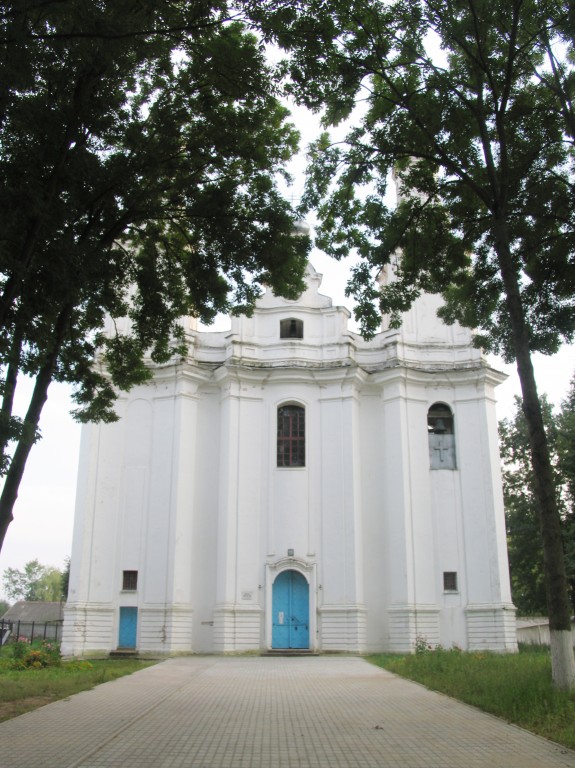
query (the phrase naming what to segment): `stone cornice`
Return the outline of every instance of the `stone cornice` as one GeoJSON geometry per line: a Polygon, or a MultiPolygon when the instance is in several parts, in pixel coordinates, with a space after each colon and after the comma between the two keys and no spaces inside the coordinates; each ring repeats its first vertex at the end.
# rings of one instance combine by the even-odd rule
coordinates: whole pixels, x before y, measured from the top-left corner
{"type": "Polygon", "coordinates": [[[486,363],[482,361],[473,365],[449,366],[416,366],[397,361],[393,364],[377,370],[368,370],[372,383],[384,384],[399,380],[423,384],[436,384],[440,382],[447,384],[477,383],[479,381],[492,386],[496,386],[506,380],[507,375],[492,368],[486,363]]]}

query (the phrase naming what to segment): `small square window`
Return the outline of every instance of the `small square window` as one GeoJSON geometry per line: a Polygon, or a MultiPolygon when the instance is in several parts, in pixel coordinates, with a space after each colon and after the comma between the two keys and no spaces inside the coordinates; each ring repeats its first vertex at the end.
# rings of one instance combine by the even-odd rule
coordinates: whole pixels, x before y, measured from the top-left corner
{"type": "Polygon", "coordinates": [[[129,571],[125,570],[123,573],[123,580],[122,591],[137,591],[138,571],[129,571]]]}
{"type": "Polygon", "coordinates": [[[457,581],[457,572],[443,572],[443,585],[444,591],[455,592],[458,590],[457,581]]]}

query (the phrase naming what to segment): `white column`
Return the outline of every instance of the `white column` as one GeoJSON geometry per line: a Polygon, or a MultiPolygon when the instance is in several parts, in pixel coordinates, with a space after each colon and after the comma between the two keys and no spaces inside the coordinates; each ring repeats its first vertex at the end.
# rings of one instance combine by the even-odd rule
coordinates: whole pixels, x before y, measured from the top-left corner
{"type": "Polygon", "coordinates": [[[148,599],[141,612],[141,650],[170,652],[192,652],[192,626],[193,608],[192,599],[193,577],[194,496],[196,481],[196,451],[197,437],[198,381],[185,364],[172,369],[172,379],[157,386],[160,397],[155,400],[156,413],[154,439],[155,448],[154,469],[154,484],[162,486],[162,503],[156,504],[151,514],[149,551],[157,548],[161,572],[148,569],[146,589],[148,599]],[[158,528],[162,523],[165,529],[161,534],[158,528]],[[157,590],[163,583],[162,596],[157,590]],[[157,584],[150,583],[151,579],[157,579],[157,584]]]}
{"type": "Polygon", "coordinates": [[[320,401],[320,410],[322,527],[321,568],[320,642],[322,650],[338,650],[361,651],[366,647],[366,611],[364,603],[362,559],[362,526],[359,423],[359,389],[367,376],[357,368],[346,372],[334,371],[330,381],[325,378],[325,388],[320,401]]]}
{"type": "MultiPolygon", "coordinates": [[[[117,646],[117,627],[115,622],[118,569],[116,546],[120,533],[119,491],[124,449],[124,424],[122,420],[113,424],[88,424],[82,427],[82,432],[71,560],[70,587],[64,614],[62,649],[64,656],[108,652],[117,646]]],[[[115,405],[119,415],[124,417],[126,401],[122,399],[115,405]]]]}
{"type": "Polygon", "coordinates": [[[436,599],[436,565],[434,561],[433,530],[429,494],[426,397],[417,380],[410,382],[410,373],[405,368],[385,371],[379,379],[382,386],[383,433],[382,438],[381,469],[384,475],[384,497],[381,510],[386,520],[385,556],[388,560],[387,577],[387,590],[389,605],[389,650],[402,652],[414,650],[418,638],[434,646],[439,642],[439,612],[436,599]]]}
{"type": "Polygon", "coordinates": [[[460,392],[457,408],[461,422],[466,427],[458,432],[460,463],[464,555],[466,564],[467,596],[468,600],[466,609],[468,642],[469,649],[486,649],[508,651],[516,650],[515,611],[511,601],[504,514],[493,386],[502,379],[496,372],[486,371],[474,386],[460,392]]]}
{"type": "Polygon", "coordinates": [[[259,537],[261,486],[261,418],[262,408],[261,397],[255,396],[249,381],[243,381],[234,370],[221,368],[217,377],[221,390],[220,458],[219,485],[216,605],[214,609],[214,650],[222,652],[255,649],[261,647],[263,640],[259,586],[261,571],[259,537]]]}

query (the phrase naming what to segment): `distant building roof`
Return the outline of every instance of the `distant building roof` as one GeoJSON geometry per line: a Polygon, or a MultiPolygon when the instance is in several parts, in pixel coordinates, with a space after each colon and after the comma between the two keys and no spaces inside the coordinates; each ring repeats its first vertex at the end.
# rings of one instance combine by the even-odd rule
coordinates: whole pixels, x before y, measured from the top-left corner
{"type": "Polygon", "coordinates": [[[57,621],[63,619],[63,603],[59,602],[37,601],[17,601],[0,619],[13,622],[19,621],[24,622],[44,622],[57,621]]]}

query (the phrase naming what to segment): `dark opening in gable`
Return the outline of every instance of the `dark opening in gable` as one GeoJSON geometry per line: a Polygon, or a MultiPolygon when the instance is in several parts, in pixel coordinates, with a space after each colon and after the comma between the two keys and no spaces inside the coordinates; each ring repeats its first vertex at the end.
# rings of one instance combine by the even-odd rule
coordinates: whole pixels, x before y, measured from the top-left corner
{"type": "Polygon", "coordinates": [[[280,338],[284,339],[288,338],[303,339],[303,321],[295,318],[289,318],[280,321],[280,338]]]}

